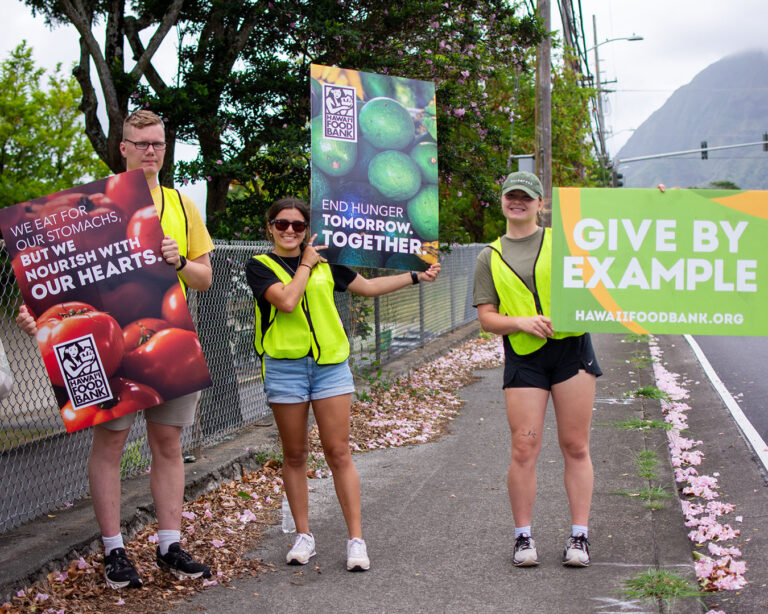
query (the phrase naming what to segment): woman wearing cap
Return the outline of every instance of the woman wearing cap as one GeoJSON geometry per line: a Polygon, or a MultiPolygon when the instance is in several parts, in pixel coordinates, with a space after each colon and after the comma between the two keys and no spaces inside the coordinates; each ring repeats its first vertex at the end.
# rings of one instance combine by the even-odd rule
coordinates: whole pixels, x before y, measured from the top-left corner
{"type": "Polygon", "coordinates": [[[346,266],[330,264],[320,255],[325,246],[313,246],[315,235],[306,242],[310,213],[308,205],[297,198],[285,198],[274,202],[267,213],[267,234],[274,244],[272,253],[254,256],[247,265],[246,274],[255,299],[255,347],[261,357],[265,392],[275,418],[283,448],[283,482],[297,530],[296,541],[286,557],[287,564],[306,564],[315,553],[315,540],[309,529],[307,469],[308,445],[308,411],[311,403],[326,459],[333,475],[335,489],[348,529],[347,570],[365,572],[371,565],[362,537],[359,477],[352,461],[349,445],[351,394],[354,390],[352,374],[348,365],[349,343],[333,300],[333,292],[347,290],[366,297],[380,296],[422,281],[435,281],[441,264],[433,264],[425,271],[367,279],[346,266]]]}
{"type": "Polygon", "coordinates": [[[559,443],[564,459],[564,478],[572,519],[571,534],[563,551],[562,563],[567,566],[585,567],[589,565],[588,519],[593,487],[593,471],[589,448],[589,432],[597,376],[602,374],[594,354],[589,334],[554,331],[550,318],[551,230],[539,225],[543,202],[543,188],[538,178],[530,173],[518,172],[508,175],[502,186],[501,207],[507,222],[506,232],[479,254],[475,270],[473,302],[484,330],[504,336],[505,364],[503,386],[511,435],[511,459],[507,480],[509,495],[515,526],[514,566],[538,566],[538,555],[530,528],[536,492],[536,462],[541,449],[545,409],[551,393],[557,422],[559,443]]]}

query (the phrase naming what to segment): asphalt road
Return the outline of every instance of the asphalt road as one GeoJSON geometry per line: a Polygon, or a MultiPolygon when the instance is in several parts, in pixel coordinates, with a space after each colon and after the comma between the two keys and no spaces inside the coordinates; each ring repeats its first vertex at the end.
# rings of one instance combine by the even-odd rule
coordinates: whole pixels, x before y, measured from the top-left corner
{"type": "Polygon", "coordinates": [[[768,365],[768,338],[755,337],[698,336],[694,338],[705,354],[718,376],[739,405],[746,416],[764,440],[768,442],[768,377],[766,377],[766,365],[768,365]]]}

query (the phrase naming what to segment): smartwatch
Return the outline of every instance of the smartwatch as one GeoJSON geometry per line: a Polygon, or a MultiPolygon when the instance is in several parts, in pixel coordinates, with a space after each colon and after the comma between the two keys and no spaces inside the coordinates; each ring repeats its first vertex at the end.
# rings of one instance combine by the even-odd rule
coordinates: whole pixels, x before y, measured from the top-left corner
{"type": "Polygon", "coordinates": [[[412,283],[412,285],[417,285],[419,282],[418,274],[416,272],[412,271],[410,272],[412,283]]]}
{"type": "Polygon", "coordinates": [[[187,263],[187,259],[182,255],[179,256],[180,264],[175,270],[178,271],[182,270],[185,267],[187,263]]]}

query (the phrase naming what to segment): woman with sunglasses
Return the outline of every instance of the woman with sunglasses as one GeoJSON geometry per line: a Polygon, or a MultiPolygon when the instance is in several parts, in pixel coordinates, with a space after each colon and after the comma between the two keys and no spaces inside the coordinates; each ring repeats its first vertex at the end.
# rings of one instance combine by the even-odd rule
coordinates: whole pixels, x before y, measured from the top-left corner
{"type": "Polygon", "coordinates": [[[314,246],[315,235],[307,241],[310,211],[306,203],[297,198],[285,198],[274,202],[267,213],[267,235],[274,245],[273,252],[252,257],[245,272],[256,302],[255,347],[261,357],[265,391],[278,428],[283,450],[283,482],[297,530],[296,541],[286,557],[287,564],[304,565],[315,555],[315,541],[309,527],[307,469],[308,445],[308,412],[311,403],[326,461],[333,475],[335,489],[349,533],[347,545],[347,570],[368,571],[370,563],[362,533],[359,477],[352,460],[349,444],[351,396],[354,391],[353,378],[348,364],[349,344],[333,299],[333,291],[348,291],[367,297],[380,296],[422,281],[434,281],[440,270],[440,264],[433,264],[425,271],[366,279],[346,266],[327,263],[321,254],[325,246],[314,246]]]}

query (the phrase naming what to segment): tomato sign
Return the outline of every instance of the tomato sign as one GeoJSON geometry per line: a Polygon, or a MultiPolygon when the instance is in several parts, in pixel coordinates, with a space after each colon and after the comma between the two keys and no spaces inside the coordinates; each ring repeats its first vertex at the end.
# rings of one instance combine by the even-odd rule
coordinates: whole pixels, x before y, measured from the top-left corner
{"type": "Polygon", "coordinates": [[[165,234],[142,169],[134,170],[0,210],[0,226],[24,302],[36,318],[36,338],[68,432],[78,430],[200,390],[211,385],[210,376],[181,285],[173,266],[164,260],[160,247],[165,234]]]}

